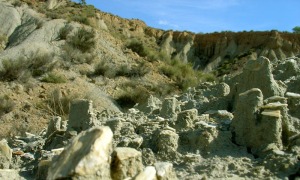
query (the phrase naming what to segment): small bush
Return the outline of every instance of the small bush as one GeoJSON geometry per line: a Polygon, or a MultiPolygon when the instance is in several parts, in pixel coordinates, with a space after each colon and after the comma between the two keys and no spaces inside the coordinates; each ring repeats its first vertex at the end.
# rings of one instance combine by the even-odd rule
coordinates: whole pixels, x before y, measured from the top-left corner
{"type": "Polygon", "coordinates": [[[49,18],[54,19],[59,19],[61,17],[59,13],[55,12],[46,12],[46,16],[49,18]]]}
{"type": "Polygon", "coordinates": [[[132,107],[137,103],[141,103],[146,101],[150,94],[150,93],[147,88],[136,83],[127,83],[123,85],[123,92],[116,100],[116,101],[122,108],[127,109],[132,107]]]}
{"type": "Polygon", "coordinates": [[[75,16],[71,16],[71,20],[74,21],[81,23],[81,24],[90,25],[89,21],[87,17],[82,15],[73,15],[75,16]]]}
{"type": "Polygon", "coordinates": [[[35,76],[39,76],[53,69],[55,64],[53,61],[53,55],[49,53],[44,53],[40,51],[36,51],[36,52],[31,53],[27,59],[24,57],[20,57],[16,59],[6,59],[2,60],[2,68],[0,71],[0,79],[6,81],[11,81],[23,78],[24,80],[24,77],[30,77],[31,75],[35,76]]]}
{"type": "Polygon", "coordinates": [[[135,52],[141,56],[142,57],[144,57],[148,55],[147,49],[146,48],[143,43],[137,40],[138,39],[134,39],[132,40],[128,43],[126,47],[130,49],[134,52],[135,52]]]}
{"type": "MultiPolygon", "coordinates": [[[[98,76],[104,76],[108,77],[108,74],[106,73],[111,72],[113,71],[110,66],[105,62],[107,61],[100,61],[100,62],[96,64],[94,68],[94,72],[93,75],[98,76]]],[[[112,77],[115,77],[115,73],[114,72],[112,77]]]]}
{"type": "Polygon", "coordinates": [[[102,61],[95,65],[95,69],[93,74],[91,75],[97,76],[101,75],[110,78],[114,78],[120,76],[122,76],[130,78],[137,77],[141,77],[145,75],[145,74],[149,72],[149,70],[145,65],[144,63],[140,63],[136,66],[131,66],[127,64],[123,64],[117,67],[114,66],[116,65],[109,64],[105,61],[102,61]]]}
{"type": "Polygon", "coordinates": [[[1,80],[8,81],[12,81],[17,79],[24,75],[28,69],[28,64],[26,59],[22,57],[18,57],[20,58],[14,60],[12,59],[6,59],[2,60],[2,68],[0,71],[0,76],[1,80]]]}
{"type": "Polygon", "coordinates": [[[61,58],[63,59],[65,63],[71,62],[75,64],[81,64],[85,63],[90,64],[93,62],[96,57],[96,53],[90,52],[86,52],[84,53],[80,51],[72,46],[68,45],[64,45],[62,49],[64,50],[62,54],[61,53],[61,58]]]}
{"type": "Polygon", "coordinates": [[[72,30],[73,29],[72,26],[71,26],[68,24],[65,25],[65,26],[60,29],[58,37],[59,40],[66,40],[67,38],[67,37],[72,30]]]}
{"type": "Polygon", "coordinates": [[[1,116],[12,111],[15,106],[15,103],[6,95],[1,95],[0,98],[0,116],[1,116]]]}
{"type": "Polygon", "coordinates": [[[55,67],[55,63],[53,59],[53,55],[54,56],[52,53],[44,52],[37,50],[39,51],[33,52],[29,55],[28,61],[27,59],[28,65],[28,69],[34,77],[43,75],[44,74],[47,72],[51,71],[55,67]]]}
{"type": "Polygon", "coordinates": [[[16,7],[20,7],[22,4],[23,3],[19,0],[16,0],[11,4],[16,7]]]}
{"type": "Polygon", "coordinates": [[[47,74],[41,79],[42,82],[53,83],[57,83],[55,84],[59,83],[63,83],[67,82],[67,80],[64,76],[59,74],[55,74],[54,72],[51,72],[47,74]]]}
{"type": "Polygon", "coordinates": [[[295,26],[292,30],[294,31],[292,32],[299,34],[300,32],[300,26],[295,26]]]}
{"type": "Polygon", "coordinates": [[[172,79],[175,83],[176,86],[182,90],[186,90],[189,87],[193,87],[197,85],[201,82],[208,81],[212,81],[216,79],[214,77],[211,73],[210,75],[203,73],[199,71],[195,71],[190,64],[187,64],[178,60],[173,60],[169,61],[166,61],[160,68],[160,72],[165,75],[172,79]]]}
{"type": "Polygon", "coordinates": [[[87,30],[83,28],[79,28],[81,29],[77,30],[75,34],[68,39],[68,43],[75,48],[79,50],[84,53],[86,52],[90,52],[95,46],[96,43],[95,38],[95,32],[92,30],[87,30]]]}

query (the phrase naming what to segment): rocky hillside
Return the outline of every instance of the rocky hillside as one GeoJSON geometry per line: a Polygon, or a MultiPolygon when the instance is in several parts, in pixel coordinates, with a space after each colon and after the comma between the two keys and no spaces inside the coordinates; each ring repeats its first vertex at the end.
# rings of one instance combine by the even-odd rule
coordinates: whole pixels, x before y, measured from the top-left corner
{"type": "Polygon", "coordinates": [[[6,179],[128,179],[142,180],[171,179],[267,179],[295,179],[300,177],[299,144],[300,137],[299,88],[300,59],[295,57],[286,59],[276,66],[263,56],[258,59],[248,61],[244,68],[242,73],[219,83],[203,83],[195,88],[191,88],[185,93],[160,100],[151,96],[146,103],[137,105],[125,113],[106,111],[99,112],[93,109],[92,101],[84,99],[79,99],[72,102],[69,116],[67,121],[63,120],[57,116],[52,118],[47,129],[36,135],[26,132],[24,136],[16,136],[8,142],[4,140],[0,141],[1,164],[0,175],[6,179]],[[288,68],[290,73],[284,73],[288,68]]]}
{"type": "Polygon", "coordinates": [[[225,32],[206,34],[196,34],[189,32],[165,31],[149,27],[144,22],[135,19],[129,20],[98,10],[91,6],[85,6],[66,0],[0,0],[0,89],[0,137],[5,139],[0,141],[0,177],[7,179],[184,179],[214,179],[218,178],[245,179],[294,179],[299,176],[299,133],[300,61],[299,57],[300,35],[275,31],[265,32],[225,32]]]}

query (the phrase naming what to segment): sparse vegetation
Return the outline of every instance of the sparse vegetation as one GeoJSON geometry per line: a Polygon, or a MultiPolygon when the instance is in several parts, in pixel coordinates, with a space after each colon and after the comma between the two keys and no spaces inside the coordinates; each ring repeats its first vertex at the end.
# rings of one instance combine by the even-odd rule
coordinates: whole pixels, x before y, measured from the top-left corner
{"type": "Polygon", "coordinates": [[[79,50],[84,53],[86,52],[90,52],[95,46],[96,45],[95,36],[95,32],[92,30],[88,30],[84,28],[81,28],[77,30],[73,36],[72,36],[67,40],[70,45],[75,48],[79,50]]]}
{"type": "Polygon", "coordinates": [[[26,59],[22,57],[18,57],[20,58],[13,60],[15,59],[6,59],[2,60],[2,68],[0,71],[0,77],[2,81],[12,81],[17,79],[24,75],[27,70],[28,72],[27,66],[28,68],[28,64],[26,59]]]}
{"type": "Polygon", "coordinates": [[[67,82],[67,80],[63,75],[57,74],[53,72],[49,72],[51,73],[47,73],[41,80],[42,82],[53,83],[63,83],[67,82]]]}
{"type": "Polygon", "coordinates": [[[110,78],[114,78],[120,76],[122,76],[130,78],[137,77],[141,77],[145,75],[145,74],[149,72],[149,70],[144,63],[140,63],[136,65],[132,66],[131,66],[127,64],[123,64],[117,67],[116,67],[108,62],[109,61],[101,61],[95,65],[95,69],[93,74],[91,75],[96,76],[97,76],[101,75],[110,78]]]}
{"type": "Polygon", "coordinates": [[[15,102],[14,104],[13,100],[10,99],[9,96],[5,95],[0,95],[0,117],[4,114],[8,113],[13,110],[14,106],[15,108],[15,102]]]}
{"type": "Polygon", "coordinates": [[[41,51],[37,50],[39,51],[33,52],[31,53],[27,61],[28,65],[28,69],[34,77],[43,75],[44,74],[47,72],[51,71],[55,66],[55,63],[53,59],[53,54],[51,53],[41,51]]]}
{"type": "Polygon", "coordinates": [[[175,59],[173,60],[169,60],[164,63],[160,68],[160,72],[165,75],[172,79],[175,83],[177,87],[183,90],[187,89],[189,87],[193,87],[197,85],[201,82],[208,81],[214,81],[215,79],[213,75],[211,74],[206,74],[199,71],[194,70],[191,65],[180,61],[180,60],[175,59]]]}
{"type": "Polygon", "coordinates": [[[122,87],[123,91],[120,95],[116,100],[118,104],[122,107],[126,109],[132,107],[137,103],[145,102],[149,96],[150,95],[150,91],[144,86],[138,83],[133,81],[133,82],[124,83],[122,87]]]}
{"type": "Polygon", "coordinates": [[[69,35],[73,28],[68,24],[65,25],[65,26],[60,29],[58,37],[59,40],[66,40],[68,35],[69,35]]]}
{"type": "Polygon", "coordinates": [[[86,63],[89,64],[91,64],[96,57],[96,54],[93,52],[86,52],[84,53],[73,47],[68,44],[67,44],[62,48],[63,50],[63,54],[62,52],[61,57],[64,61],[64,66],[69,67],[67,66],[71,66],[67,64],[69,63],[80,64],[86,63]]]}
{"type": "Polygon", "coordinates": [[[1,80],[6,81],[11,81],[19,79],[26,76],[26,77],[30,75],[35,76],[33,77],[39,76],[53,69],[55,64],[53,61],[53,57],[50,53],[46,53],[39,51],[35,51],[37,52],[33,52],[26,58],[24,57],[20,57],[16,59],[6,59],[2,60],[2,63],[3,67],[0,71],[0,76],[1,80]]]}
{"type": "Polygon", "coordinates": [[[54,116],[60,116],[65,119],[67,118],[70,110],[70,103],[74,100],[80,97],[80,95],[75,93],[64,94],[58,89],[54,89],[49,95],[45,101],[41,104],[41,108],[46,111],[50,114],[54,116]]]}
{"type": "Polygon", "coordinates": [[[90,18],[94,18],[96,15],[96,11],[97,11],[94,6],[90,5],[86,5],[80,4],[70,1],[69,1],[67,5],[53,9],[49,10],[45,10],[45,8],[38,8],[38,11],[47,15],[47,17],[51,18],[52,19],[65,19],[71,21],[75,21],[81,23],[81,24],[90,25],[90,18]]]}
{"type": "Polygon", "coordinates": [[[148,55],[148,52],[146,48],[143,43],[136,39],[132,39],[127,45],[126,47],[132,50],[132,51],[137,53],[138,54],[142,57],[144,57],[148,55]]]}
{"type": "Polygon", "coordinates": [[[84,0],[80,0],[79,2],[81,3],[79,4],[86,5],[86,1],[84,0]]]}
{"type": "Polygon", "coordinates": [[[139,56],[144,57],[148,60],[146,61],[153,62],[159,60],[165,60],[169,59],[165,53],[163,52],[158,52],[158,50],[151,48],[147,46],[143,42],[139,40],[134,38],[135,39],[131,39],[126,45],[126,47],[130,49],[134,52],[136,52],[139,56]]]}

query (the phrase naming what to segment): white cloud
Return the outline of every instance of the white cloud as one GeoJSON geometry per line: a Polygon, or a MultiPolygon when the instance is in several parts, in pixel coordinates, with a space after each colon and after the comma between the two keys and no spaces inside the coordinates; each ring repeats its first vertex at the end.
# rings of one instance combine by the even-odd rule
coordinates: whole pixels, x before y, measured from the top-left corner
{"type": "Polygon", "coordinates": [[[168,28],[177,28],[175,29],[179,28],[179,25],[172,23],[168,22],[170,21],[164,20],[160,20],[159,19],[158,24],[164,26],[168,28]]]}

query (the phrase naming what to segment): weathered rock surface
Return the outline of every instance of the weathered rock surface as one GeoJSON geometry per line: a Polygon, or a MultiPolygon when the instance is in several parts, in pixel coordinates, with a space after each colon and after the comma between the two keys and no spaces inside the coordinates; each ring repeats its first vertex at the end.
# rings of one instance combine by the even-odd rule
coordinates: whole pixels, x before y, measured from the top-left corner
{"type": "Polygon", "coordinates": [[[142,155],[141,152],[131,148],[120,147],[115,149],[112,155],[111,174],[112,178],[117,180],[118,179],[122,180],[120,179],[132,178],[139,174],[143,169],[142,159],[142,155]]]}
{"type": "Polygon", "coordinates": [[[134,179],[137,180],[154,180],[158,179],[156,177],[156,169],[152,166],[147,166],[144,170],[144,171],[137,175],[134,179]]]}
{"type": "Polygon", "coordinates": [[[0,141],[0,169],[9,169],[11,160],[12,160],[12,151],[8,145],[7,141],[3,139],[3,140],[0,141]]]}
{"type": "Polygon", "coordinates": [[[70,111],[68,125],[68,129],[76,130],[78,132],[82,132],[80,131],[86,130],[92,127],[99,125],[95,117],[95,115],[93,112],[93,105],[91,101],[85,100],[76,100],[71,103],[70,111]]]}
{"type": "Polygon", "coordinates": [[[238,100],[234,119],[233,117],[232,126],[233,132],[235,136],[235,140],[238,144],[250,147],[255,147],[259,144],[256,144],[257,138],[256,140],[257,135],[256,128],[257,121],[257,117],[259,114],[259,106],[263,106],[263,94],[260,89],[255,88],[257,89],[252,89],[243,93],[240,94],[238,100]]]}
{"type": "Polygon", "coordinates": [[[264,57],[261,57],[256,60],[252,60],[248,61],[244,68],[243,72],[233,80],[238,82],[233,86],[231,88],[236,90],[237,91],[233,93],[237,96],[241,93],[253,88],[257,88],[261,90],[265,98],[267,98],[273,96],[283,96],[285,92],[285,87],[284,87],[280,84],[277,83],[274,78],[272,72],[272,65],[269,59],[268,59],[264,57]]]}
{"type": "Polygon", "coordinates": [[[20,176],[18,171],[13,169],[0,169],[0,179],[6,180],[10,179],[8,180],[24,180],[26,179],[20,176]]]}
{"type": "Polygon", "coordinates": [[[189,129],[194,127],[195,120],[197,119],[198,113],[197,109],[191,109],[189,110],[183,111],[179,113],[178,112],[177,121],[175,123],[175,129],[178,131],[185,129],[189,129]]]}
{"type": "Polygon", "coordinates": [[[178,108],[177,99],[173,97],[174,98],[168,98],[164,99],[163,103],[162,104],[161,112],[160,113],[161,117],[166,118],[175,118],[176,114],[176,110],[178,110],[178,108]]]}
{"type": "Polygon", "coordinates": [[[83,179],[111,179],[110,170],[110,155],[112,151],[112,141],[113,135],[111,131],[108,127],[101,127],[99,128],[93,128],[83,132],[73,139],[70,145],[67,146],[64,150],[57,158],[53,159],[50,167],[48,173],[47,179],[71,178],[71,177],[83,179]]]}
{"type": "Polygon", "coordinates": [[[50,9],[54,9],[66,4],[66,1],[64,0],[48,0],[47,3],[47,8],[50,9]]]}
{"type": "Polygon", "coordinates": [[[12,7],[11,5],[4,3],[0,3],[0,24],[2,24],[2,26],[0,32],[1,35],[4,35],[8,37],[12,34],[19,25],[21,25],[21,15],[17,10],[17,9],[12,7]]]}
{"type": "Polygon", "coordinates": [[[164,180],[175,179],[173,180],[177,179],[177,177],[172,164],[167,162],[158,162],[154,164],[157,174],[157,179],[160,180],[164,180]]]}

